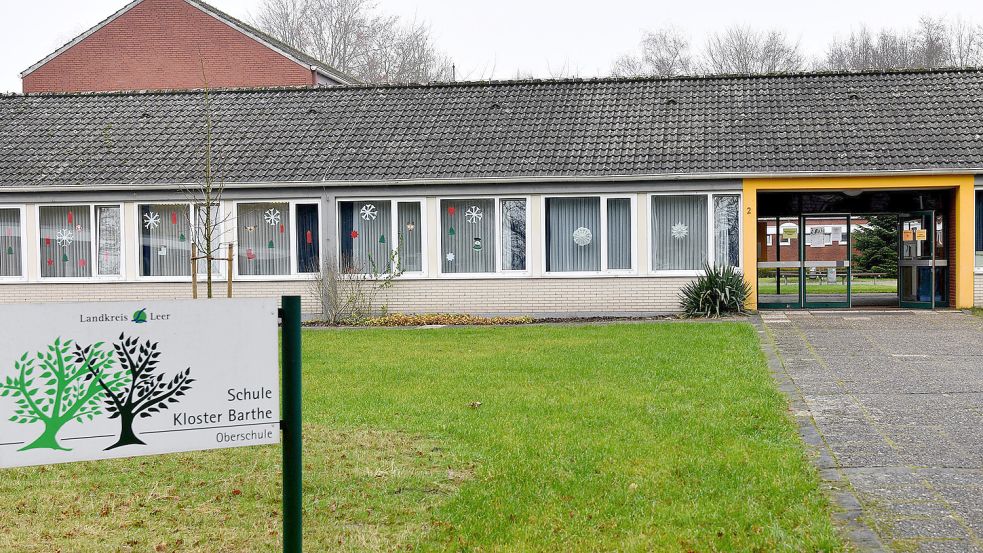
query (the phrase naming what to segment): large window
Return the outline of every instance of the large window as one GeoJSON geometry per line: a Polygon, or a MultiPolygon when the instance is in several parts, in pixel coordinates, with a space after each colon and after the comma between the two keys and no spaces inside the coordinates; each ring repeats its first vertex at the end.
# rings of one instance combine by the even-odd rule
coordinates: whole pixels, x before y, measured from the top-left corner
{"type": "Polygon", "coordinates": [[[702,269],[708,258],[708,195],[654,195],[652,199],[651,236],[652,258],[652,268],[657,271],[693,271],[702,269]]]}
{"type": "Polygon", "coordinates": [[[394,262],[398,273],[421,273],[424,267],[423,254],[424,231],[421,200],[402,200],[368,199],[339,201],[339,241],[340,267],[345,273],[382,275],[392,271],[394,262]]]}
{"type": "Polygon", "coordinates": [[[140,242],[140,257],[141,275],[151,277],[171,277],[190,276],[191,250],[192,236],[191,231],[190,208],[189,204],[147,204],[139,206],[140,242]]]}
{"type": "Polygon", "coordinates": [[[499,272],[523,272],[527,270],[527,198],[465,198],[461,199],[441,199],[440,204],[440,230],[441,274],[493,274],[499,272]]]}
{"type": "Polygon", "coordinates": [[[23,217],[21,208],[0,208],[0,279],[7,278],[19,278],[24,276],[22,231],[23,217]]]}
{"type": "MultiPolygon", "coordinates": [[[[651,197],[651,242],[652,270],[657,271],[700,271],[708,261],[718,265],[740,266],[740,196],[735,194],[694,194],[662,195],[656,194],[651,197]]],[[[781,244],[787,243],[783,236],[781,244]]]]}
{"type": "Polygon", "coordinates": [[[628,271],[633,268],[634,241],[633,236],[633,210],[631,198],[588,196],[584,197],[551,197],[545,199],[546,253],[546,271],[555,273],[578,272],[628,271]]]}
{"type": "Polygon", "coordinates": [[[976,217],[975,240],[975,249],[976,267],[983,268],[983,190],[977,190],[976,195],[975,209],[976,217]]]}
{"type": "Polygon", "coordinates": [[[254,202],[237,204],[236,223],[238,245],[237,252],[238,273],[242,276],[285,276],[294,274],[317,273],[320,269],[319,214],[319,204],[312,202],[254,202]]]}
{"type": "Polygon", "coordinates": [[[119,277],[121,273],[121,214],[119,205],[94,206],[90,205],[73,205],[69,206],[41,206],[38,211],[40,270],[42,278],[60,278],[119,277]]]}

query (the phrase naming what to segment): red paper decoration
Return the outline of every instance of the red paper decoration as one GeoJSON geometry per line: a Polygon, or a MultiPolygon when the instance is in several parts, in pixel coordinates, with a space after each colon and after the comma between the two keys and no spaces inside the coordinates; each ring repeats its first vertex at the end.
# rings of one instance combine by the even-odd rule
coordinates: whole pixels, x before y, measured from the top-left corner
{"type": "Polygon", "coordinates": [[[312,230],[307,230],[306,233],[306,243],[310,246],[313,242],[312,230]]]}
{"type": "Polygon", "coordinates": [[[451,206],[447,208],[447,210],[448,214],[452,216],[455,214],[456,210],[456,208],[452,206],[451,206]]]}
{"type": "Polygon", "coordinates": [[[52,266],[54,264],[54,260],[50,258],[49,257],[46,261],[46,262],[48,266],[52,266]]]}
{"type": "Polygon", "coordinates": [[[72,225],[74,220],[74,216],[72,211],[69,211],[67,214],[67,221],[69,225],[72,225]]]}
{"type": "Polygon", "coordinates": [[[251,248],[248,248],[246,254],[247,260],[253,260],[256,258],[256,254],[254,252],[251,248]]]}
{"type": "Polygon", "coordinates": [[[171,221],[173,225],[176,225],[177,223],[177,214],[176,212],[172,212],[171,215],[171,221]]]}
{"type": "Polygon", "coordinates": [[[354,239],[358,238],[359,235],[358,231],[354,230],[352,231],[351,232],[351,238],[354,239]]]}
{"type": "Polygon", "coordinates": [[[83,268],[87,265],[87,261],[84,259],[80,259],[79,262],[79,266],[83,268]]]}
{"type": "Polygon", "coordinates": [[[282,224],[280,224],[279,227],[279,231],[281,234],[285,232],[285,226],[282,224]]]}
{"type": "Polygon", "coordinates": [[[51,238],[47,236],[46,235],[44,239],[45,243],[45,246],[50,246],[51,244],[51,238]]]}

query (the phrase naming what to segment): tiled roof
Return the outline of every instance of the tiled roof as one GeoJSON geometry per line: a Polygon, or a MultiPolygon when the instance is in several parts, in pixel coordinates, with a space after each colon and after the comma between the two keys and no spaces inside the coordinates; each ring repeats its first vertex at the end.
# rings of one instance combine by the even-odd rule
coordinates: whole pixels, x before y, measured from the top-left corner
{"type": "MultiPolygon", "coordinates": [[[[703,176],[941,170],[970,171],[983,168],[983,71],[937,71],[866,74],[807,74],[784,76],[536,81],[405,86],[213,91],[211,97],[215,157],[223,180],[232,183],[421,180],[425,179],[552,178],[651,175],[703,176]]],[[[205,104],[203,92],[175,92],[8,96],[0,99],[0,186],[168,184],[200,181],[205,137],[205,104]]]]}

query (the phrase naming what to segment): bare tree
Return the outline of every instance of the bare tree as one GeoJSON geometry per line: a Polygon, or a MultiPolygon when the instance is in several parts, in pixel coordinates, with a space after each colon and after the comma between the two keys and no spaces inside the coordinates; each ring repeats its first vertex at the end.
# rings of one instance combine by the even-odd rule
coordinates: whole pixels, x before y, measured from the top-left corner
{"type": "Polygon", "coordinates": [[[691,45],[689,39],[678,30],[671,27],[667,27],[658,30],[645,32],[640,43],[640,53],[636,55],[630,54],[625,55],[615,61],[612,71],[614,75],[626,77],[637,76],[649,76],[670,77],[690,73],[692,69],[691,45]]]}
{"type": "Polygon", "coordinates": [[[925,16],[921,18],[916,28],[900,30],[883,29],[875,34],[865,27],[861,27],[842,40],[834,40],[828,47],[824,62],[819,67],[830,70],[931,69],[945,67],[965,67],[974,66],[983,62],[983,28],[960,19],[950,21],[925,16]]]}
{"type": "Polygon", "coordinates": [[[380,14],[373,0],[264,0],[255,21],[256,25],[273,36],[365,82],[374,83],[390,82],[397,83],[447,80],[451,78],[452,63],[434,44],[430,28],[425,23],[415,22],[405,23],[397,17],[380,14]]]}
{"type": "Polygon", "coordinates": [[[751,74],[793,72],[803,69],[804,60],[799,44],[788,39],[784,32],[776,30],[761,32],[746,26],[734,26],[709,37],[699,64],[704,72],[710,74],[751,74]]]}

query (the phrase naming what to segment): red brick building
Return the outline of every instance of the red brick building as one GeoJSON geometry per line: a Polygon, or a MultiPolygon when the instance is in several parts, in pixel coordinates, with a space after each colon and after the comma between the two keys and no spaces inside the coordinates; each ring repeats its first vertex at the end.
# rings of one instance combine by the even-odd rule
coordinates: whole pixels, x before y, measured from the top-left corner
{"type": "Polygon", "coordinates": [[[198,0],[135,0],[108,18],[60,48],[22,73],[23,93],[178,89],[217,88],[351,84],[356,81],[343,73],[198,0]]]}

